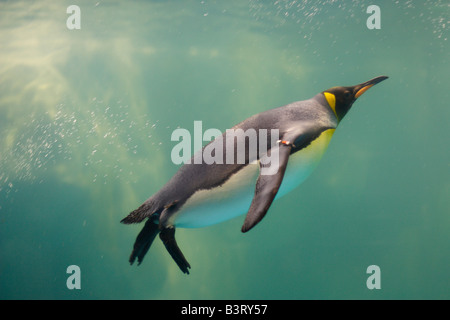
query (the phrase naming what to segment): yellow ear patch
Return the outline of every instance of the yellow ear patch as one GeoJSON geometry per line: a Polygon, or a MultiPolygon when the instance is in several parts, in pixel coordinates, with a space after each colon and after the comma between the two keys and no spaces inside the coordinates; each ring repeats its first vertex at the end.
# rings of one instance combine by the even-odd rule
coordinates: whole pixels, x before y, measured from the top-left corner
{"type": "Polygon", "coordinates": [[[335,109],[336,105],[336,99],[334,94],[327,92],[325,92],[323,93],[329,105],[337,117],[337,114],[335,109]]]}

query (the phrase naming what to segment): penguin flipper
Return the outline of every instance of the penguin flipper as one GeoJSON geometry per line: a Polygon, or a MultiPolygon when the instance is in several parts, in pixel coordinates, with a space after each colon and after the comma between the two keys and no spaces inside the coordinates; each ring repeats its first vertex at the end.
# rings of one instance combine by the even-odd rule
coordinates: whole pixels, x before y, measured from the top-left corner
{"type": "Polygon", "coordinates": [[[183,273],[189,274],[189,268],[191,268],[190,264],[187,261],[178,246],[175,239],[175,227],[169,227],[161,230],[160,234],[160,238],[164,244],[167,250],[179,267],[183,273]]]}
{"type": "MultiPolygon", "coordinates": [[[[271,172],[272,174],[260,174],[256,183],[255,194],[244,222],[241,231],[245,233],[255,226],[257,223],[263,219],[274,199],[282,182],[292,147],[292,145],[281,143],[269,151],[272,153],[277,151],[279,155],[278,160],[278,165],[276,173],[271,172]]],[[[262,159],[260,160],[261,171],[267,166],[262,159]]],[[[268,169],[273,170],[274,168],[268,169]]]]}
{"type": "Polygon", "coordinates": [[[156,236],[160,231],[158,225],[150,217],[147,221],[144,227],[138,235],[134,244],[132,252],[129,259],[130,264],[133,264],[137,257],[139,266],[142,262],[144,257],[148,251],[153,241],[156,236]]]}
{"type": "MultiPolygon", "coordinates": [[[[332,123],[328,124],[318,125],[310,121],[300,121],[289,124],[290,127],[283,136],[278,145],[269,150],[270,153],[277,151],[279,155],[277,171],[273,174],[260,174],[256,184],[255,194],[243,225],[241,231],[245,233],[255,226],[258,222],[262,220],[267,212],[277,193],[282,182],[290,154],[295,151],[305,147],[314,139],[320,135],[324,131],[328,129],[334,129],[335,127],[332,123]]],[[[264,166],[264,156],[260,162],[261,170],[264,166]]],[[[274,169],[270,168],[269,172],[274,169]]]]}

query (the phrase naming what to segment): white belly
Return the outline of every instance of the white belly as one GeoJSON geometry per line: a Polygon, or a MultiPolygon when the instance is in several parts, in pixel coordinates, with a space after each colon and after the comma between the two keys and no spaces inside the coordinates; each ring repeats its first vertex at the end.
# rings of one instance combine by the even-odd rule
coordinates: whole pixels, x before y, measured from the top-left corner
{"type": "MultiPolygon", "coordinates": [[[[256,181],[259,174],[259,163],[255,163],[249,165],[231,177],[226,183],[219,187],[209,190],[202,190],[195,193],[171,219],[171,224],[181,228],[195,228],[208,226],[225,221],[243,214],[247,213],[254,195],[256,181]]],[[[275,200],[291,191],[305,180],[315,168],[327,147],[334,131],[333,129],[322,132],[321,136],[307,147],[290,156],[288,164],[283,181],[277,194],[275,200]]]]}

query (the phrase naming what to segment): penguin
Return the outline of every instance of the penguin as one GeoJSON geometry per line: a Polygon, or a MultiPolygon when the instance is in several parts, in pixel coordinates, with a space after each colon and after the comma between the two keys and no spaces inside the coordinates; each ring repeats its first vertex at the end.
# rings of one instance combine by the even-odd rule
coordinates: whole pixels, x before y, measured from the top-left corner
{"type": "MultiPolygon", "coordinates": [[[[256,114],[231,128],[240,132],[266,130],[266,135],[257,136],[258,151],[256,155],[250,153],[250,143],[244,144],[244,148],[238,148],[238,139],[225,133],[215,139],[193,155],[190,162],[185,163],[163,187],[127,216],[120,221],[125,224],[139,223],[146,219],[145,225],[136,238],[129,261],[132,265],[136,259],[140,265],[158,233],[166,249],[183,273],[188,274],[191,267],[179,247],[175,239],[175,228],[197,228],[216,224],[243,214],[247,212],[241,231],[248,232],[264,218],[273,201],[291,191],[305,180],[315,168],[325,151],[335,130],[357,98],[373,86],[388,78],[387,76],[380,76],[357,85],[333,87],[318,94],[310,99],[293,103],[256,114]],[[241,161],[218,161],[211,163],[200,161],[203,154],[209,150],[222,151],[223,158],[236,160],[241,155],[241,161]],[[264,173],[270,163],[274,168],[264,173]]],[[[244,142],[250,142],[250,136],[244,136],[244,142]]]]}

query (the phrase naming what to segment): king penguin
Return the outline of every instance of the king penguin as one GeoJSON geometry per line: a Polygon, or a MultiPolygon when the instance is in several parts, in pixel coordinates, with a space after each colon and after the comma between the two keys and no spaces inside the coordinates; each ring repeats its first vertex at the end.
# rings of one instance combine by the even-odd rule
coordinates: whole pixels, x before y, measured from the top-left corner
{"type": "MultiPolygon", "coordinates": [[[[326,149],[335,130],[356,100],[371,87],[389,77],[380,76],[357,85],[333,87],[318,94],[307,100],[294,102],[284,106],[262,112],[247,119],[233,127],[235,131],[246,132],[265,129],[268,134],[257,136],[259,151],[265,150],[266,154],[259,152],[253,157],[249,149],[250,143],[244,144],[245,148],[239,148],[237,138],[230,142],[230,138],[224,133],[195,153],[190,162],[185,163],[161,189],[120,222],[127,224],[138,223],[148,219],[137,237],[129,261],[132,265],[136,258],[140,265],[158,233],[164,245],[182,272],[189,274],[190,266],[180,249],[175,239],[175,228],[198,228],[222,222],[247,212],[241,231],[247,232],[263,219],[274,200],[292,190],[306,179],[316,166],[326,149]],[[208,163],[198,160],[206,150],[223,150],[223,159],[236,159],[243,155],[243,161],[228,161],[208,163]],[[276,168],[266,175],[263,171],[268,165],[270,156],[277,154],[277,161],[272,161],[276,168]],[[231,145],[235,148],[225,148],[231,145]]],[[[250,141],[248,136],[245,141],[250,141]]]]}

